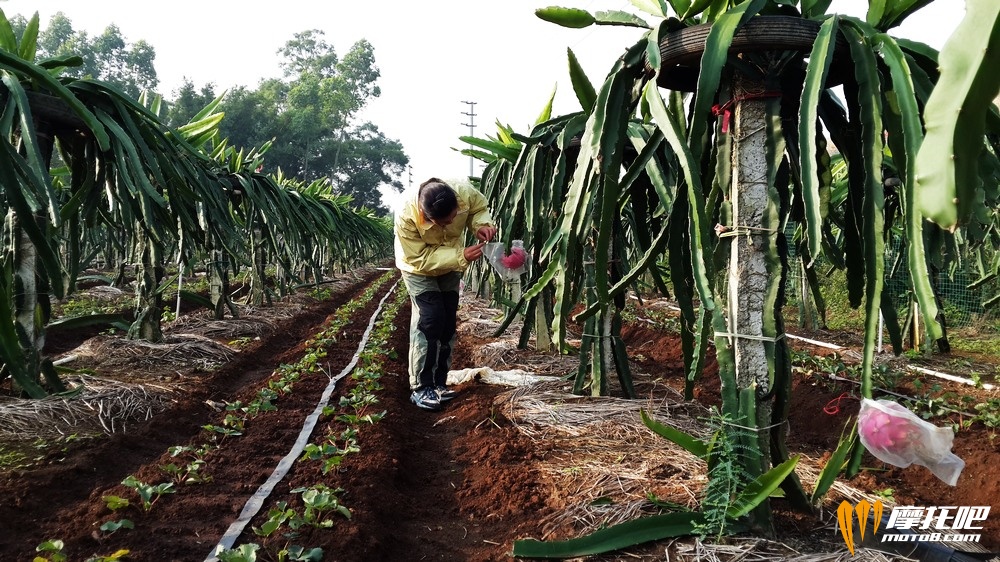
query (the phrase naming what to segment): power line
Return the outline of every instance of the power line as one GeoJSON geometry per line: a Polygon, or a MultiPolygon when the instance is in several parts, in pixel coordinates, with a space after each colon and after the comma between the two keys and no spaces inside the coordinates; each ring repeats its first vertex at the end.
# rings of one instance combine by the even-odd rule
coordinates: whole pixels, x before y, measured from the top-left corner
{"type": "MultiPolygon", "coordinates": [[[[461,124],[469,127],[469,135],[470,137],[474,136],[475,122],[475,106],[477,102],[471,101],[462,101],[461,103],[467,104],[469,107],[469,112],[460,112],[469,117],[469,122],[461,124]]],[[[470,177],[474,176],[474,159],[470,154],[470,168],[469,175],[470,177]]],[[[472,147],[471,142],[470,144],[470,150],[472,147]]]]}

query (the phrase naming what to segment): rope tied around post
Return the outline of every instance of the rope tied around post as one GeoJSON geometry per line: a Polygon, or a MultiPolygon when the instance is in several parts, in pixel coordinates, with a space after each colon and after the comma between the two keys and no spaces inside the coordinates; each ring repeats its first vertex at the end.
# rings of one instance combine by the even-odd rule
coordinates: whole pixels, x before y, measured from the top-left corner
{"type": "Polygon", "coordinates": [[[735,105],[743,101],[759,99],[778,98],[782,97],[781,91],[764,91],[762,92],[753,92],[735,96],[729,100],[721,104],[717,104],[713,105],[712,110],[713,115],[717,116],[722,116],[722,125],[721,130],[722,134],[728,134],[730,121],[733,109],[735,105]]]}
{"type": "Polygon", "coordinates": [[[742,334],[729,332],[719,332],[717,331],[713,333],[715,337],[726,337],[732,339],[742,339],[766,342],[767,343],[775,343],[785,338],[785,334],[783,333],[773,337],[762,336],[746,334],[742,334]]]}

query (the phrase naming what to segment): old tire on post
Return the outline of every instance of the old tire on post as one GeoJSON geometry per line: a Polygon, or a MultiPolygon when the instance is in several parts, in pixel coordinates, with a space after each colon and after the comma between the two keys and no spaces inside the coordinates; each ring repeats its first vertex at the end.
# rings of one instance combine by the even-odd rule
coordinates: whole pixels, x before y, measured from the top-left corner
{"type": "MultiPolygon", "coordinates": [[[[766,51],[799,51],[807,53],[811,50],[820,26],[820,22],[792,16],[774,15],[754,16],[734,34],[729,50],[729,54],[766,51]]],[[[700,62],[712,24],[698,24],[668,33],[660,41],[661,66],[657,86],[677,91],[692,92],[696,90],[700,62]]],[[[826,86],[831,87],[841,83],[841,68],[849,57],[847,43],[838,35],[835,49],[833,65],[826,86]]]]}

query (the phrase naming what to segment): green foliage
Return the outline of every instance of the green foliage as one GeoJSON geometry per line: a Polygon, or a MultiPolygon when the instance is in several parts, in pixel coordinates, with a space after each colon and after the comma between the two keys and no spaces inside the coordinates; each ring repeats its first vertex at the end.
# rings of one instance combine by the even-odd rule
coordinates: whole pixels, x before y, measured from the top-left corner
{"type": "Polygon", "coordinates": [[[812,504],[818,506],[835,482],[837,477],[843,472],[847,465],[847,457],[858,439],[856,423],[852,419],[849,423],[850,431],[841,435],[837,446],[821,470],[810,498],[812,504]]]}
{"type": "Polygon", "coordinates": [[[7,445],[0,444],[0,471],[5,471],[25,466],[27,466],[28,456],[22,451],[9,449],[7,445]]]}
{"type": "Polygon", "coordinates": [[[252,544],[244,544],[232,549],[221,549],[215,553],[216,557],[222,562],[257,562],[257,552],[261,549],[259,545],[251,543],[252,544]]]}
{"type": "Polygon", "coordinates": [[[320,288],[318,287],[313,289],[309,293],[310,297],[317,301],[323,301],[327,300],[331,297],[332,293],[331,289],[327,288],[320,288]]]}
{"type": "Polygon", "coordinates": [[[940,61],[941,77],[926,103],[925,118],[928,132],[917,159],[917,204],[922,214],[945,228],[953,228],[979,205],[982,182],[979,154],[983,152],[982,139],[990,113],[994,120],[997,110],[992,104],[1000,89],[1000,76],[994,70],[1000,62],[1000,5],[990,0],[967,0],[966,14],[941,51],[940,61]]]}
{"type": "Polygon", "coordinates": [[[98,528],[105,533],[112,534],[121,529],[134,529],[134,523],[130,520],[126,519],[122,519],[117,521],[107,521],[98,528]]]}
{"type": "Polygon", "coordinates": [[[540,8],[535,11],[536,16],[544,20],[564,27],[573,28],[583,28],[594,24],[596,20],[590,12],[580,9],[555,7],[540,8]]]}
{"type": "Polygon", "coordinates": [[[880,498],[884,499],[890,502],[896,502],[894,495],[895,490],[892,488],[883,488],[885,489],[875,490],[871,493],[880,498]]]}
{"type": "Polygon", "coordinates": [[[32,562],[65,562],[68,560],[67,556],[63,553],[64,543],[62,540],[48,540],[36,546],[35,551],[43,554],[34,558],[32,562]]]}
{"type": "MultiPolygon", "coordinates": [[[[242,430],[224,425],[206,424],[201,427],[207,431],[214,434],[219,434],[217,435],[213,435],[213,437],[221,436],[222,438],[239,436],[242,435],[242,430]]],[[[229,417],[229,419],[236,422],[236,418],[229,417]]]]}
{"type": "Polygon", "coordinates": [[[105,503],[106,507],[113,512],[115,512],[120,509],[130,506],[130,502],[126,499],[118,496],[110,495],[108,496],[103,496],[102,499],[105,503]]]}
{"type": "Polygon", "coordinates": [[[288,561],[320,562],[323,558],[323,549],[318,547],[310,549],[300,546],[294,545],[279,551],[278,556],[279,562],[288,561]]]}
{"type": "MultiPolygon", "coordinates": [[[[37,51],[31,56],[22,50],[21,57],[32,60],[56,59],[69,56],[80,57],[80,64],[64,71],[67,76],[102,80],[115,85],[135,99],[145,89],[155,89],[159,82],[153,61],[156,55],[154,47],[142,39],[133,43],[127,42],[115,24],[108,25],[100,35],[91,35],[84,31],[74,31],[71,20],[60,11],[50,18],[46,27],[37,31],[37,51]]],[[[28,27],[22,28],[18,24],[14,33],[23,34],[23,40],[29,36],[28,27]]]]}
{"type": "Polygon", "coordinates": [[[170,463],[160,466],[161,470],[171,477],[175,484],[198,484],[212,481],[212,477],[203,473],[202,470],[208,464],[203,460],[197,459],[186,464],[178,465],[174,463],[170,463]]]}
{"type": "Polygon", "coordinates": [[[705,450],[700,457],[708,463],[708,483],[705,488],[700,503],[705,520],[694,529],[697,534],[719,538],[727,532],[728,514],[738,493],[749,485],[754,476],[745,469],[740,457],[751,453],[741,444],[753,433],[748,434],[746,429],[738,427],[718,411],[714,411],[712,416],[707,421],[712,437],[708,443],[703,443],[705,450]]]}
{"type": "Polygon", "coordinates": [[[381,95],[376,83],[379,73],[371,44],[364,40],[357,41],[342,58],[324,40],[322,31],[310,30],[296,34],[282,49],[285,74],[289,81],[267,80],[254,91],[243,88],[234,88],[220,108],[227,116],[220,126],[220,134],[238,146],[260,146],[269,143],[267,165],[305,183],[329,177],[338,194],[352,197],[354,205],[385,213],[378,188],[382,184],[403,190],[398,177],[404,171],[408,160],[399,141],[387,138],[373,123],[354,124],[356,114],[372,99],[381,95]]]}
{"type": "Polygon", "coordinates": [[[569,71],[572,85],[583,111],[589,113],[596,102],[597,94],[594,87],[580,65],[574,52],[568,48],[569,71]]]}
{"type": "Polygon", "coordinates": [[[348,508],[340,504],[338,495],[344,491],[340,488],[333,489],[323,484],[316,484],[311,486],[292,489],[291,493],[299,493],[304,506],[301,516],[291,519],[290,526],[294,529],[303,526],[308,526],[320,528],[328,528],[333,526],[333,520],[326,518],[328,514],[336,513],[348,519],[352,516],[348,508]]]}
{"type": "Polygon", "coordinates": [[[988,428],[993,429],[1000,428],[1000,399],[994,398],[990,398],[983,402],[978,403],[974,405],[976,416],[966,422],[971,423],[979,422],[988,428]]]}
{"type": "Polygon", "coordinates": [[[93,314],[111,314],[119,312],[128,306],[130,297],[126,293],[112,299],[108,299],[84,293],[78,293],[68,298],[57,306],[56,311],[59,316],[70,317],[75,317],[93,314]]]}
{"type": "MultiPolygon", "coordinates": [[[[172,279],[163,279],[164,263],[178,263],[168,252],[177,251],[182,263],[214,251],[227,266],[245,263],[251,242],[262,269],[266,258],[280,262],[283,272],[301,271],[303,262],[319,273],[327,259],[350,265],[386,256],[391,243],[391,226],[368,209],[351,209],[349,195],[358,183],[393,183],[384,159],[406,162],[400,146],[389,142],[369,124],[357,125],[358,136],[344,136],[343,126],[368,98],[378,94],[372,83],[377,74],[369,45],[361,43],[336,66],[339,74],[316,81],[309,76],[285,92],[317,111],[310,94],[340,92],[339,96],[314,98],[335,103],[339,112],[320,111],[321,117],[342,120],[331,140],[339,161],[324,169],[309,168],[327,176],[313,184],[294,184],[279,173],[275,178],[258,174],[262,154],[274,143],[272,138],[261,139],[260,150],[236,150],[220,138],[221,96],[211,99],[202,110],[195,112],[196,95],[187,90],[185,113],[192,121],[167,128],[162,121],[163,99],[114,85],[116,73],[134,63],[139,70],[152,70],[150,49],[141,42],[130,52],[113,26],[93,43],[66,40],[75,36],[68,19],[56,17],[52,31],[38,34],[39,52],[47,56],[74,45],[92,48],[101,62],[95,66],[87,57],[43,58],[34,65],[37,19],[27,23],[19,40],[13,31],[0,39],[12,48],[0,51],[0,65],[8,72],[10,101],[1,134],[24,145],[22,152],[10,151],[0,161],[0,175],[7,186],[2,211],[13,219],[11,237],[30,239],[33,252],[9,253],[1,265],[0,347],[7,361],[0,378],[13,378],[31,397],[61,390],[58,375],[41,357],[42,329],[50,318],[49,295],[62,299],[84,269],[100,255],[106,263],[119,263],[129,247],[137,249],[135,320],[127,334],[155,341],[162,338],[161,322],[172,319],[162,303],[172,279]],[[39,299],[13,299],[19,284],[36,282],[39,299]],[[59,80],[59,76],[79,71],[103,79],[59,80]],[[32,120],[29,116],[55,110],[61,118],[32,120]],[[60,120],[67,121],[50,131],[41,129],[60,120]]],[[[114,282],[124,282],[124,266],[114,282]]],[[[262,275],[253,286],[264,286],[262,275]]],[[[273,123],[276,114],[264,114],[273,123]]]]}
{"type": "MultiPolygon", "coordinates": [[[[648,516],[622,523],[596,531],[583,537],[561,541],[539,541],[531,539],[523,539],[514,541],[513,553],[514,557],[537,558],[556,558],[565,559],[609,552],[656,540],[691,535],[702,521],[702,515],[692,512],[680,512],[648,516]]],[[[746,529],[737,524],[732,529],[746,529]]]]}
{"type": "Polygon", "coordinates": [[[144,511],[148,512],[159,497],[166,494],[171,494],[176,492],[172,483],[148,484],[138,480],[132,475],[130,475],[121,482],[121,484],[134,490],[139,497],[144,511]]]}

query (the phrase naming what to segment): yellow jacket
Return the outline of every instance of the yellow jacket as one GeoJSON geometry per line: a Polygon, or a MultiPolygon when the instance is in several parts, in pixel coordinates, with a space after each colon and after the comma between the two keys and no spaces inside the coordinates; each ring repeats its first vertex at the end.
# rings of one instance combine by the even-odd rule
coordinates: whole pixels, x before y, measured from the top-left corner
{"type": "Polygon", "coordinates": [[[425,218],[419,207],[416,190],[406,194],[402,207],[397,212],[394,220],[396,265],[401,271],[426,276],[437,276],[456,271],[464,271],[469,264],[464,256],[466,230],[473,233],[481,227],[494,225],[485,196],[470,186],[458,185],[453,187],[457,194],[458,212],[453,223],[443,228],[425,218]]]}

